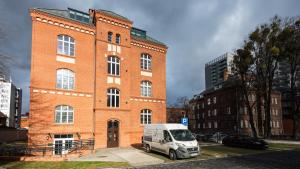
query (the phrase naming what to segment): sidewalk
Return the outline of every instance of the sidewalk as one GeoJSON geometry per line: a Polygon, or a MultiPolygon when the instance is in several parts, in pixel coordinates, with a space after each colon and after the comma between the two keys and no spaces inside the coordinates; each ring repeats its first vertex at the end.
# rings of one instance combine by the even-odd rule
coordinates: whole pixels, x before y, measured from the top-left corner
{"type": "Polygon", "coordinates": [[[130,165],[135,166],[151,165],[164,163],[164,160],[162,160],[146,154],[143,150],[139,150],[134,148],[109,148],[105,149],[101,149],[97,150],[94,154],[91,154],[77,158],[71,158],[67,160],[72,161],[102,161],[121,162],[128,162],[130,165]]]}
{"type": "Polygon", "coordinates": [[[299,144],[300,146],[300,141],[296,141],[284,140],[274,140],[266,139],[265,141],[269,143],[285,144],[297,144],[298,145],[299,144]]]}

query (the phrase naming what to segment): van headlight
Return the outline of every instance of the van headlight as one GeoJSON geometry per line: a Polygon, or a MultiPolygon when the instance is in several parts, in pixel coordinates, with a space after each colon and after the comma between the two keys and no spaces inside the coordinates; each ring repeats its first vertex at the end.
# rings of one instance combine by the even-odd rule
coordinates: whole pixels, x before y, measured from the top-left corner
{"type": "Polygon", "coordinates": [[[185,147],[185,145],[181,143],[174,143],[179,147],[185,147]]]}

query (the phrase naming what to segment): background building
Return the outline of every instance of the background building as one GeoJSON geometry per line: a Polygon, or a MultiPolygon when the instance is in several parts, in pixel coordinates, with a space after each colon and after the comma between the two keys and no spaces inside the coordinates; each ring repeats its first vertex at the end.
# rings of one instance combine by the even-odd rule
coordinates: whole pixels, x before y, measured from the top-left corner
{"type": "Polygon", "coordinates": [[[167,121],[165,122],[170,123],[181,123],[181,119],[185,117],[187,117],[187,113],[185,109],[181,108],[167,108],[167,115],[166,117],[167,121]]]}
{"type": "MultiPolygon", "coordinates": [[[[35,8],[30,10],[32,21],[32,46],[30,96],[29,133],[29,144],[33,145],[40,144],[52,144],[56,147],[70,145],[73,140],[95,139],[95,148],[116,147],[126,147],[141,142],[144,124],[153,123],[166,123],[166,57],[167,47],[162,43],[148,36],[146,31],[133,27],[133,22],[122,16],[111,11],[90,9],[88,13],[72,9],[63,10],[35,8]]],[[[53,154],[61,154],[65,152],[55,152],[53,154]]]]}
{"type": "MultiPolygon", "coordinates": [[[[252,135],[249,119],[249,115],[240,90],[236,87],[228,82],[225,82],[221,88],[207,90],[198,95],[195,96],[190,102],[195,108],[193,112],[196,120],[196,128],[193,132],[200,132],[210,134],[217,132],[224,132],[230,134],[252,135]]],[[[279,135],[283,133],[282,121],[281,106],[281,97],[280,92],[272,92],[271,117],[271,131],[272,135],[279,135]]],[[[255,98],[256,98],[254,93],[251,93],[249,96],[250,103],[254,105],[252,110],[254,114],[254,124],[256,128],[259,135],[263,136],[263,129],[265,122],[264,115],[264,111],[263,106],[261,113],[256,110],[255,98]]]]}
{"type": "Polygon", "coordinates": [[[22,98],[22,90],[18,88],[16,88],[14,84],[12,82],[5,80],[4,76],[0,76],[0,113],[1,111],[5,117],[6,115],[6,122],[5,126],[7,127],[11,127],[18,128],[20,125],[21,110],[22,98]]]}
{"type": "Polygon", "coordinates": [[[213,87],[221,85],[223,82],[227,80],[228,76],[231,72],[231,67],[233,59],[233,55],[229,53],[226,53],[221,56],[220,56],[213,60],[205,64],[205,81],[206,89],[209,89],[213,87]]]}

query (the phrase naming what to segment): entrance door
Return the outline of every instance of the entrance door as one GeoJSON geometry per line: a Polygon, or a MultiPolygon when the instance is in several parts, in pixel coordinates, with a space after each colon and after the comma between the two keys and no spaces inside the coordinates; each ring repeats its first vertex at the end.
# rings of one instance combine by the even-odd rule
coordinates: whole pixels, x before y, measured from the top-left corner
{"type": "Polygon", "coordinates": [[[110,120],[109,122],[108,120],[107,127],[107,147],[109,148],[114,147],[118,147],[119,145],[119,122],[116,120],[110,120]]]}
{"type": "Polygon", "coordinates": [[[62,135],[58,134],[60,135],[54,135],[54,154],[56,155],[67,154],[69,149],[71,148],[73,144],[72,145],[73,141],[73,135],[71,134],[60,134],[62,135]]]}

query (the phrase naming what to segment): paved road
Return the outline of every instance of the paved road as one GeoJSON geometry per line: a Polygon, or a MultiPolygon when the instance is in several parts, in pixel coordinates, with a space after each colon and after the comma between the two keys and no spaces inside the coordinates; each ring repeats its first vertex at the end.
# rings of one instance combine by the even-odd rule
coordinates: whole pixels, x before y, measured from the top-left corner
{"type": "Polygon", "coordinates": [[[255,155],[251,155],[235,157],[222,158],[218,159],[204,160],[184,162],[180,162],[158,165],[147,166],[143,167],[137,167],[140,169],[179,169],[188,169],[192,168],[207,169],[300,169],[300,151],[293,150],[295,151],[285,151],[268,153],[255,155]]]}

